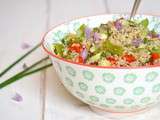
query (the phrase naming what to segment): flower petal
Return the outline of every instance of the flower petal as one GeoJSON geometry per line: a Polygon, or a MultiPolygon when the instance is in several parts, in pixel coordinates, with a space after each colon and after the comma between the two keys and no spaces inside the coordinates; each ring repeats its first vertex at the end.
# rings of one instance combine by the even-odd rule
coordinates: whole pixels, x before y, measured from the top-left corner
{"type": "Polygon", "coordinates": [[[84,49],[82,50],[81,55],[84,61],[87,57],[88,53],[88,52],[86,48],[82,48],[84,49]]]}
{"type": "Polygon", "coordinates": [[[117,30],[121,30],[122,29],[122,25],[120,21],[118,20],[114,22],[114,25],[117,30]]]}
{"type": "Polygon", "coordinates": [[[91,36],[91,29],[87,27],[85,29],[85,35],[86,39],[89,39],[91,36]]]}
{"type": "Polygon", "coordinates": [[[99,33],[95,32],[93,38],[94,36],[94,41],[96,41],[100,40],[100,36],[101,37],[99,33]]]}
{"type": "Polygon", "coordinates": [[[13,100],[17,102],[19,102],[23,101],[23,97],[18,93],[17,93],[12,97],[12,101],[13,100]]]}
{"type": "Polygon", "coordinates": [[[26,63],[25,63],[22,65],[23,69],[29,68],[28,67],[26,63]]]}
{"type": "Polygon", "coordinates": [[[23,49],[27,49],[31,47],[28,43],[24,42],[23,44],[22,42],[21,48],[23,49]]]}
{"type": "Polygon", "coordinates": [[[137,47],[144,41],[140,39],[135,39],[133,40],[132,41],[132,46],[133,44],[136,48],[137,47]]]}

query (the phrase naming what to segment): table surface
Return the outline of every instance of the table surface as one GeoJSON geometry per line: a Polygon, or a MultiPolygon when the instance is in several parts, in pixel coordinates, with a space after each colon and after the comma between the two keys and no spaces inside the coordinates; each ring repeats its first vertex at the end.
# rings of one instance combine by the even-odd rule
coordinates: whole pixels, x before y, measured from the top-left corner
{"type": "MultiPolygon", "coordinates": [[[[117,0],[108,1],[106,0],[39,0],[0,0],[0,17],[1,15],[0,24],[0,72],[9,64],[15,60],[24,53],[40,41],[45,32],[55,25],[67,20],[78,17],[83,16],[106,13],[112,13],[129,12],[133,2],[132,0],[124,0],[118,3],[117,4],[117,0]]],[[[0,115],[2,120],[58,120],[110,120],[106,118],[106,114],[100,115],[92,110],[85,104],[81,102],[68,93],[61,83],[60,83],[58,78],[53,67],[41,72],[37,73],[31,76],[25,78],[1,90],[0,91],[0,115]],[[15,101],[15,97],[19,97],[19,101],[15,101]]],[[[46,55],[42,49],[39,49],[23,61],[17,66],[4,76],[5,77],[0,78],[0,82],[1,82],[14,74],[19,71],[23,69],[23,64],[29,65],[35,61],[45,56],[46,55]]],[[[155,0],[154,3],[150,0],[143,0],[139,10],[140,13],[160,14],[160,6],[159,8],[160,0],[155,0]]],[[[135,116],[130,117],[129,120],[135,120],[133,119],[144,120],[160,120],[160,115],[159,117],[160,110],[158,106],[153,109],[145,113],[135,116]]],[[[123,118],[124,120],[128,120],[128,118],[123,118]]]]}

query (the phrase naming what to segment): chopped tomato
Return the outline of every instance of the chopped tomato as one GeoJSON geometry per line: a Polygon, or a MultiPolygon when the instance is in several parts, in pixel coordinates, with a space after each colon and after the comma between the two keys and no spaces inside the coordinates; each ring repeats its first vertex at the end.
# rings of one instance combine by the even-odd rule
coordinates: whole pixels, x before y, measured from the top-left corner
{"type": "Polygon", "coordinates": [[[69,50],[73,52],[73,51],[79,53],[81,52],[82,48],[80,44],[78,43],[73,43],[69,48],[69,50]]]}
{"type": "Polygon", "coordinates": [[[116,64],[117,60],[113,57],[111,56],[106,58],[108,59],[106,60],[110,61],[111,64],[116,64]]]}
{"type": "Polygon", "coordinates": [[[93,62],[91,63],[89,64],[91,65],[98,65],[98,62],[93,62]]]}
{"type": "Polygon", "coordinates": [[[78,56],[75,58],[75,62],[79,63],[83,63],[84,61],[82,57],[80,56],[78,56]]]}
{"type": "Polygon", "coordinates": [[[149,65],[153,65],[153,62],[151,61],[150,61],[145,65],[151,66],[149,65]]]}
{"type": "Polygon", "coordinates": [[[152,60],[155,60],[160,58],[160,55],[157,53],[152,53],[151,56],[152,60]]]}
{"type": "Polygon", "coordinates": [[[132,55],[125,54],[123,57],[123,59],[130,63],[135,61],[136,60],[134,56],[132,55]]]}

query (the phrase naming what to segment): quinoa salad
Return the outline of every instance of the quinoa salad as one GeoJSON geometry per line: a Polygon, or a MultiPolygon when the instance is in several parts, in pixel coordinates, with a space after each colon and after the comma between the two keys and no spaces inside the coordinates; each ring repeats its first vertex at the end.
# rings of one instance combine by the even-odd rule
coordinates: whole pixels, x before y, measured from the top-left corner
{"type": "Polygon", "coordinates": [[[83,24],[77,29],[75,33],[69,33],[58,43],[53,44],[52,48],[54,52],[55,55],[61,58],[74,62],[81,64],[84,64],[98,66],[102,66],[125,67],[137,67],[141,66],[160,65],[160,34],[159,34],[153,29],[154,30],[149,30],[148,26],[149,22],[148,19],[140,20],[142,21],[134,20],[130,20],[122,18],[121,18],[114,21],[110,21],[97,27],[93,28],[89,28],[87,25],[83,24]]]}

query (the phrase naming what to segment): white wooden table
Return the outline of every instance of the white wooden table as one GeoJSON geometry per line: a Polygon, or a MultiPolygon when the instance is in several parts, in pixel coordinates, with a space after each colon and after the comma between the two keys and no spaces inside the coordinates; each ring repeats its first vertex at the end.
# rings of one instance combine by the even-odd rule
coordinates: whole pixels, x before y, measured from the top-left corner
{"type": "MultiPolygon", "coordinates": [[[[70,19],[81,16],[91,15],[103,13],[122,12],[129,12],[131,7],[133,3],[133,0],[124,0],[122,1],[112,0],[48,0],[2,0],[0,2],[0,71],[15,60],[19,56],[20,56],[31,48],[22,49],[23,43],[28,43],[31,47],[40,41],[45,32],[50,28],[57,24],[70,19]]],[[[38,73],[23,79],[1,90],[0,91],[0,120],[104,120],[108,119],[90,110],[88,106],[79,101],[68,93],[59,81],[57,76],[55,73],[54,68],[49,68],[48,70],[38,73]],[[19,94],[23,100],[17,101],[13,100],[16,94],[19,94]]],[[[33,54],[22,62],[6,75],[2,78],[0,78],[0,82],[11,76],[17,72],[23,69],[22,67],[23,63],[30,64],[35,61],[45,56],[43,50],[39,49],[33,54]]],[[[144,0],[140,7],[140,13],[149,13],[160,14],[159,0],[154,0],[154,4],[152,0],[144,0]]],[[[148,120],[160,120],[160,115],[159,117],[160,109],[158,107],[144,114],[138,116],[132,117],[129,119],[148,120]]]]}

